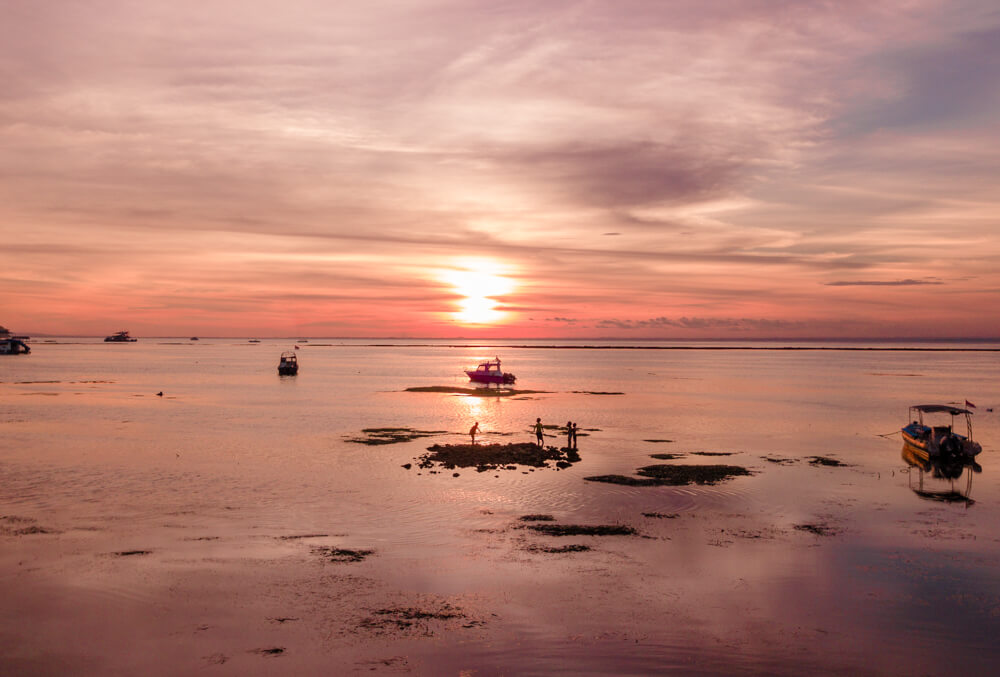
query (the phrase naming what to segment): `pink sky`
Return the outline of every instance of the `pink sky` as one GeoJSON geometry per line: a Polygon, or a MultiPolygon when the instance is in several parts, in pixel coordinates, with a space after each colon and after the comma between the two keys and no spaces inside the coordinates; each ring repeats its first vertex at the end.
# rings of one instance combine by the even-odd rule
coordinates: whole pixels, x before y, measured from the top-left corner
{"type": "Polygon", "coordinates": [[[0,323],[18,332],[101,335],[126,327],[135,335],[700,338],[707,337],[996,337],[1000,332],[1000,18],[995,2],[901,0],[893,2],[529,1],[130,1],[0,2],[0,323]]]}

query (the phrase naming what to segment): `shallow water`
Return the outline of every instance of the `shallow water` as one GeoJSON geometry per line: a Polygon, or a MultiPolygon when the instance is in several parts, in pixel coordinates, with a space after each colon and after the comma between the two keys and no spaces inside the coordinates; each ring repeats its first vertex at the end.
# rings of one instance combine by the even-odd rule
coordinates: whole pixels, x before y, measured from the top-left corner
{"type": "Polygon", "coordinates": [[[327,673],[330,668],[419,674],[648,673],[717,674],[984,674],[1000,654],[992,640],[1000,629],[1000,476],[994,459],[1000,435],[998,352],[712,350],[723,343],[694,350],[613,349],[533,343],[463,346],[459,343],[313,340],[299,344],[300,374],[279,378],[275,365],[287,341],[155,340],[113,346],[86,339],[60,339],[58,343],[34,342],[32,355],[4,357],[0,363],[0,594],[12,604],[0,618],[0,674],[177,674],[201,669],[223,674],[327,673]],[[580,438],[581,461],[566,470],[430,471],[404,467],[433,443],[464,442],[472,421],[479,421],[486,442],[529,441],[536,416],[549,425],[575,421],[591,434],[580,438]],[[904,464],[898,433],[911,403],[976,402],[975,437],[982,443],[981,470],[950,482],[904,464]],[[632,487],[583,481],[587,475],[622,474],[658,462],[736,464],[755,473],[712,486],[632,487]],[[402,392],[408,386],[467,386],[462,370],[498,353],[523,388],[547,392],[512,399],[402,392]],[[631,524],[641,537],[547,537],[519,528],[519,515],[549,513],[561,524],[631,524]],[[347,441],[376,426],[452,432],[396,445],[364,446],[347,441]],[[459,618],[384,623],[389,608],[446,609],[461,608],[459,618]],[[324,563],[315,546],[376,550],[363,563],[324,563]],[[970,476],[972,504],[923,499],[913,488],[966,490],[970,476]],[[588,552],[546,555],[529,546],[590,544],[588,552]],[[811,456],[836,457],[845,467],[811,466],[811,456]],[[652,453],[684,453],[678,461],[655,461],[652,453]],[[795,528],[818,525],[826,536],[795,528]],[[282,647],[279,656],[254,652],[282,647]]]}

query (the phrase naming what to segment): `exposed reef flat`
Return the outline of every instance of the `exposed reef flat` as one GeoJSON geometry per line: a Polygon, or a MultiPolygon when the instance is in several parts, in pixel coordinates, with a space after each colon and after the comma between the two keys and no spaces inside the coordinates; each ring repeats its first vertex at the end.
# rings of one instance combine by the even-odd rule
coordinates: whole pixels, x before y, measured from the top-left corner
{"type": "Polygon", "coordinates": [[[742,466],[724,465],[683,465],[660,464],[641,467],[636,472],[642,477],[631,477],[619,475],[607,475],[584,477],[585,480],[632,486],[680,486],[693,484],[710,485],[738,476],[745,476],[753,474],[742,466]]]}
{"type": "Polygon", "coordinates": [[[435,464],[448,469],[452,469],[461,467],[474,468],[481,472],[488,470],[505,469],[516,469],[517,465],[540,467],[550,467],[548,463],[553,462],[565,468],[581,459],[575,450],[551,446],[540,447],[532,443],[510,443],[508,444],[464,444],[434,445],[428,448],[428,453],[416,460],[420,468],[432,468],[435,464]]]}

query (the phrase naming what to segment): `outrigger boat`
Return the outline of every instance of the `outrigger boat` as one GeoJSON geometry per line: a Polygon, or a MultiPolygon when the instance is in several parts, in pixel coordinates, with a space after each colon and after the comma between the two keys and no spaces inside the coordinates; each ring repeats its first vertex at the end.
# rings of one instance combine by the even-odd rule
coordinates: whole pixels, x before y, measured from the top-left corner
{"type": "Polygon", "coordinates": [[[971,410],[955,407],[949,405],[927,404],[910,406],[908,418],[912,421],[901,429],[903,441],[917,456],[926,460],[946,456],[955,456],[974,457],[981,452],[981,445],[972,439],[971,410]],[[924,414],[939,414],[940,412],[951,416],[950,425],[924,425],[924,414]],[[964,415],[966,423],[966,434],[962,435],[954,432],[954,418],[958,415],[964,415]]]}
{"type": "Polygon", "coordinates": [[[104,338],[104,342],[136,342],[137,339],[130,337],[128,330],[122,330],[112,335],[108,336],[104,338]]]}
{"type": "Polygon", "coordinates": [[[286,351],[281,354],[278,369],[279,375],[293,375],[297,374],[298,370],[297,356],[294,351],[286,351]]]}
{"type": "Polygon", "coordinates": [[[489,360],[479,364],[475,370],[466,370],[465,372],[472,381],[479,383],[505,385],[514,383],[516,380],[515,374],[502,372],[500,359],[497,357],[493,360],[489,360]]]}

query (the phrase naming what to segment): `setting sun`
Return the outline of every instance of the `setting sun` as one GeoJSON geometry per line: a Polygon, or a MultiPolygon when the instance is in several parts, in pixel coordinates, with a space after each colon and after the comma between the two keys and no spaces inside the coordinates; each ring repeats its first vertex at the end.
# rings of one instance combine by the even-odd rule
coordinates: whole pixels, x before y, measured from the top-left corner
{"type": "Polygon", "coordinates": [[[457,293],[461,294],[464,298],[458,302],[458,310],[453,313],[454,318],[463,324],[486,324],[498,322],[504,319],[507,313],[498,308],[499,304],[497,297],[511,292],[514,288],[514,282],[502,275],[503,267],[494,261],[486,259],[463,260],[455,269],[444,272],[441,276],[442,280],[453,287],[457,293]]]}

